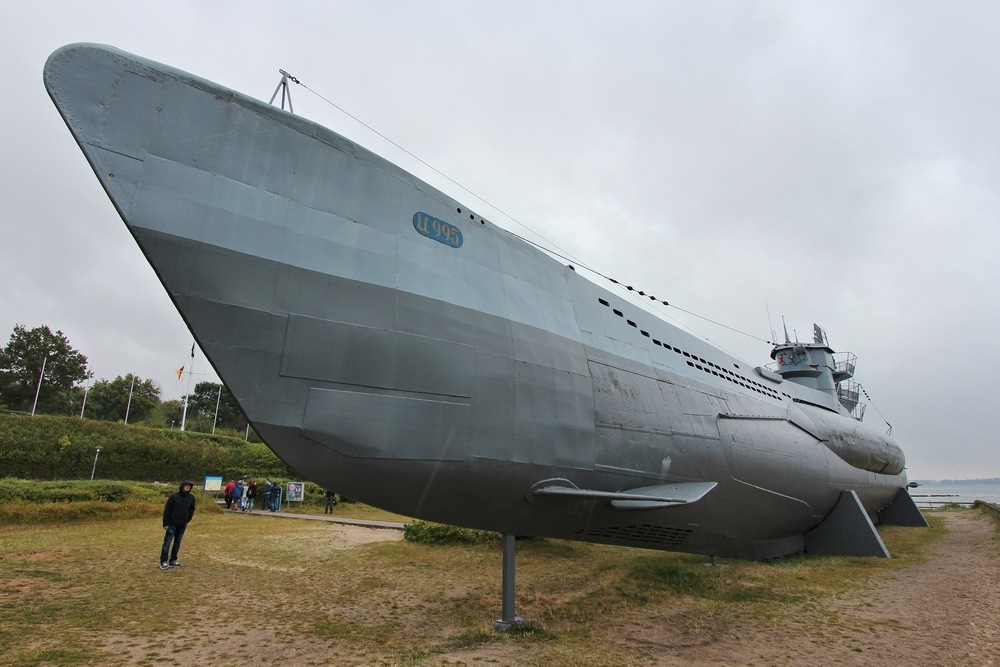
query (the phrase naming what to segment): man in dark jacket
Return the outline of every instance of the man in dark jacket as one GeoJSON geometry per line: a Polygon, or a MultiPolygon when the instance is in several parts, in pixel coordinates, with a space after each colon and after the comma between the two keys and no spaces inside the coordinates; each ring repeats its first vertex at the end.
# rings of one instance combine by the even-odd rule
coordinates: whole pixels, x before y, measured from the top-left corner
{"type": "Polygon", "coordinates": [[[194,483],[185,481],[180,484],[179,491],[172,494],[166,501],[163,514],[163,526],[166,532],[160,555],[160,569],[168,569],[181,566],[177,559],[181,541],[187,526],[195,511],[195,499],[191,492],[194,483]],[[168,549],[171,555],[168,561],[168,549]],[[171,542],[174,543],[170,551],[171,542]]]}

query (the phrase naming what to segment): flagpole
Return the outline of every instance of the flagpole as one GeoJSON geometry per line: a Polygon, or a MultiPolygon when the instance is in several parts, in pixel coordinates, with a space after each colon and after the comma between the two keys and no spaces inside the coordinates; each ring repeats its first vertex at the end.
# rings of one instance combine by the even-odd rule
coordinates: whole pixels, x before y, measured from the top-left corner
{"type": "Polygon", "coordinates": [[[48,353],[46,355],[43,359],[43,363],[42,364],[35,396],[31,412],[31,416],[34,416],[37,404],[44,375],[45,365],[46,365],[48,353]]]}
{"type": "Polygon", "coordinates": [[[91,374],[91,370],[89,367],[87,371],[88,374],[87,383],[85,387],[85,391],[82,405],[80,415],[80,419],[83,419],[87,398],[89,391],[90,378],[91,374]]]}
{"type": "Polygon", "coordinates": [[[135,376],[136,375],[132,374],[131,382],[124,423],[127,425],[129,416],[131,402],[133,394],[135,376]]]}
{"type": "Polygon", "coordinates": [[[212,434],[215,434],[216,426],[218,417],[218,413],[221,400],[222,385],[220,383],[218,393],[217,402],[213,424],[212,434]]]}
{"type": "Polygon", "coordinates": [[[190,392],[191,376],[193,373],[195,343],[193,343],[191,350],[191,361],[190,363],[191,367],[188,373],[187,389],[185,393],[185,398],[183,406],[182,419],[180,430],[185,432],[186,416],[188,407],[190,392]]]}

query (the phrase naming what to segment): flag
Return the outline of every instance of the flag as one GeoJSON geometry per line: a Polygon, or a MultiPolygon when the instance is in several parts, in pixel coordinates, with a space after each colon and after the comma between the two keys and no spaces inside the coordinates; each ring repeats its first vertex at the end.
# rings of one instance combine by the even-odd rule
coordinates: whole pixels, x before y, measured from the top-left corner
{"type": "Polygon", "coordinates": [[[176,372],[178,379],[179,380],[180,380],[184,371],[184,366],[181,366],[176,372]]]}
{"type": "Polygon", "coordinates": [[[193,360],[195,353],[195,345],[197,345],[193,342],[191,350],[191,357],[193,360]]]}

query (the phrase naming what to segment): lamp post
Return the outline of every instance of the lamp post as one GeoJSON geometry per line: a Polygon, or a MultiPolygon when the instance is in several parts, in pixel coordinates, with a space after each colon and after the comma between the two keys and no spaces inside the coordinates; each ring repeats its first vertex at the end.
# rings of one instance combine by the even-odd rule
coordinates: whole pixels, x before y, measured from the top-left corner
{"type": "Polygon", "coordinates": [[[93,481],[95,475],[97,462],[98,460],[99,454],[101,450],[101,446],[99,444],[96,448],[95,457],[90,480],[93,481]]]}

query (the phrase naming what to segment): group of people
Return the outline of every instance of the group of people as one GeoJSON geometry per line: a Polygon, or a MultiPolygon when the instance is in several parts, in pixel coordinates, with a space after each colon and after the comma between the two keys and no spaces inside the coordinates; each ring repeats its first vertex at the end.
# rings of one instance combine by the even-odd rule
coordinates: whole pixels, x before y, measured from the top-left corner
{"type": "Polygon", "coordinates": [[[228,510],[235,511],[253,511],[255,500],[257,496],[257,482],[252,480],[248,483],[243,480],[236,481],[230,480],[224,490],[225,505],[228,510]]]}
{"type": "MultiPolygon", "coordinates": [[[[253,511],[255,502],[258,496],[258,486],[256,481],[252,480],[248,483],[244,480],[230,480],[224,488],[224,496],[227,509],[233,511],[253,511]]],[[[282,496],[281,484],[273,483],[267,478],[260,493],[264,507],[271,512],[279,510],[282,496]]]]}

